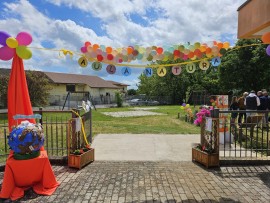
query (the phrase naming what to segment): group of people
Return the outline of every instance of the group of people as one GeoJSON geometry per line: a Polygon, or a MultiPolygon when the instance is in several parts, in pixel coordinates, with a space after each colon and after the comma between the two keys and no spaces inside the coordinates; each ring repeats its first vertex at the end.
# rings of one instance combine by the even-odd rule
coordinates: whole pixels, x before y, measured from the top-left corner
{"type": "MultiPolygon", "coordinates": [[[[245,92],[244,92],[242,96],[238,98],[235,96],[232,97],[232,100],[230,106],[230,110],[243,110],[247,111],[254,110],[270,110],[270,96],[269,98],[268,93],[266,90],[258,91],[257,93],[253,90],[249,92],[251,93],[245,92]]],[[[241,112],[240,111],[239,116],[238,113],[232,113],[231,118],[231,122],[235,124],[238,115],[238,123],[240,126],[244,120],[245,123],[247,117],[252,115],[252,112],[241,112]]],[[[268,113],[265,113],[263,120],[264,128],[268,122],[268,113]]]]}

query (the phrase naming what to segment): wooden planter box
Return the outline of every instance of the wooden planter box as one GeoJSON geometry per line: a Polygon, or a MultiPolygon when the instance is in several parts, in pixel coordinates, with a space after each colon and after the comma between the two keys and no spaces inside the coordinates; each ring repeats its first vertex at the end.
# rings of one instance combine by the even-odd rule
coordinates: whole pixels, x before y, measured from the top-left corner
{"type": "Polygon", "coordinates": [[[68,157],[68,166],[71,167],[80,169],[84,166],[94,161],[94,148],[91,148],[90,150],[80,155],[78,155],[70,154],[68,157]]]}
{"type": "Polygon", "coordinates": [[[217,153],[208,154],[208,153],[202,151],[195,148],[192,148],[192,161],[194,161],[198,162],[202,164],[208,168],[210,167],[219,166],[219,154],[217,153]]]}

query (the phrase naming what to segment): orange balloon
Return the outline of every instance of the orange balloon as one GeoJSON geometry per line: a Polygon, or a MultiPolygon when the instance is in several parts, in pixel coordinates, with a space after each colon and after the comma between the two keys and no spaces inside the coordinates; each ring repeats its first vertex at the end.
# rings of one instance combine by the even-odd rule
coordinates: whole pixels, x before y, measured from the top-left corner
{"type": "Polygon", "coordinates": [[[93,46],[93,50],[97,50],[99,47],[99,45],[98,44],[94,44],[93,46]]]}
{"type": "Polygon", "coordinates": [[[228,49],[230,47],[230,43],[228,42],[224,42],[223,44],[223,48],[228,49]]]}
{"type": "Polygon", "coordinates": [[[128,47],[127,50],[127,54],[132,54],[133,50],[131,47],[128,47]]]}
{"type": "Polygon", "coordinates": [[[194,52],[189,52],[188,56],[190,59],[194,57],[194,52]]]}
{"type": "Polygon", "coordinates": [[[263,36],[262,34],[262,39],[263,43],[270,44],[270,32],[265,33],[263,36]]]}
{"type": "Polygon", "coordinates": [[[207,46],[205,45],[201,45],[200,50],[201,52],[205,52],[207,48],[207,46]]]}
{"type": "Polygon", "coordinates": [[[222,42],[218,42],[217,45],[219,49],[223,48],[223,43],[222,42]]]}
{"type": "Polygon", "coordinates": [[[112,51],[112,47],[106,47],[106,51],[109,55],[112,51]]]}
{"type": "Polygon", "coordinates": [[[209,47],[207,47],[205,52],[207,53],[205,54],[208,54],[212,52],[212,49],[209,47]]]}

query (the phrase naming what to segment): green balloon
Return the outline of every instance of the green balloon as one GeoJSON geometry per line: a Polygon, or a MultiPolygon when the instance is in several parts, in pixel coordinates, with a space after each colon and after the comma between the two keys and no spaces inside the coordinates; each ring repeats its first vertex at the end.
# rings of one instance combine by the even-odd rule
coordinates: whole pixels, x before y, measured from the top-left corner
{"type": "Polygon", "coordinates": [[[26,60],[31,58],[32,57],[32,53],[30,49],[28,47],[24,46],[18,46],[16,49],[16,54],[22,59],[26,59],[26,60]]]}

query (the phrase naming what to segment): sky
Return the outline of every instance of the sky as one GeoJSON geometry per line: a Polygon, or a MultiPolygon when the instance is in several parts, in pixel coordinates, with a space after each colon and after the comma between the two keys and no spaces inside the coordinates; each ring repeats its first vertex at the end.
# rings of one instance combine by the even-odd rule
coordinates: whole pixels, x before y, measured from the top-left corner
{"type": "MultiPolygon", "coordinates": [[[[101,71],[96,71],[91,68],[91,63],[85,68],[81,68],[78,64],[79,56],[75,55],[71,58],[68,56],[64,56],[53,50],[67,49],[76,52],[80,52],[80,49],[86,41],[115,48],[133,46],[137,45],[142,47],[155,46],[170,46],[180,44],[199,42],[204,43],[211,41],[219,41],[223,42],[228,41],[233,46],[237,39],[237,30],[238,14],[237,10],[246,0],[169,0],[62,0],[0,0],[0,31],[4,31],[15,37],[20,32],[25,31],[31,34],[33,38],[33,42],[28,46],[35,47],[45,48],[49,50],[43,50],[31,49],[33,53],[32,59],[24,60],[25,69],[30,70],[39,70],[51,72],[58,72],[99,76],[106,80],[112,80],[130,85],[128,89],[137,88],[139,81],[138,76],[145,70],[141,68],[132,68],[132,74],[128,76],[123,76],[121,72],[121,67],[117,67],[117,72],[113,75],[107,73],[106,68],[107,64],[103,64],[101,71]]],[[[0,68],[11,68],[11,60],[9,61],[0,61],[0,68]]],[[[136,64],[141,63],[137,60],[136,64]]]]}

